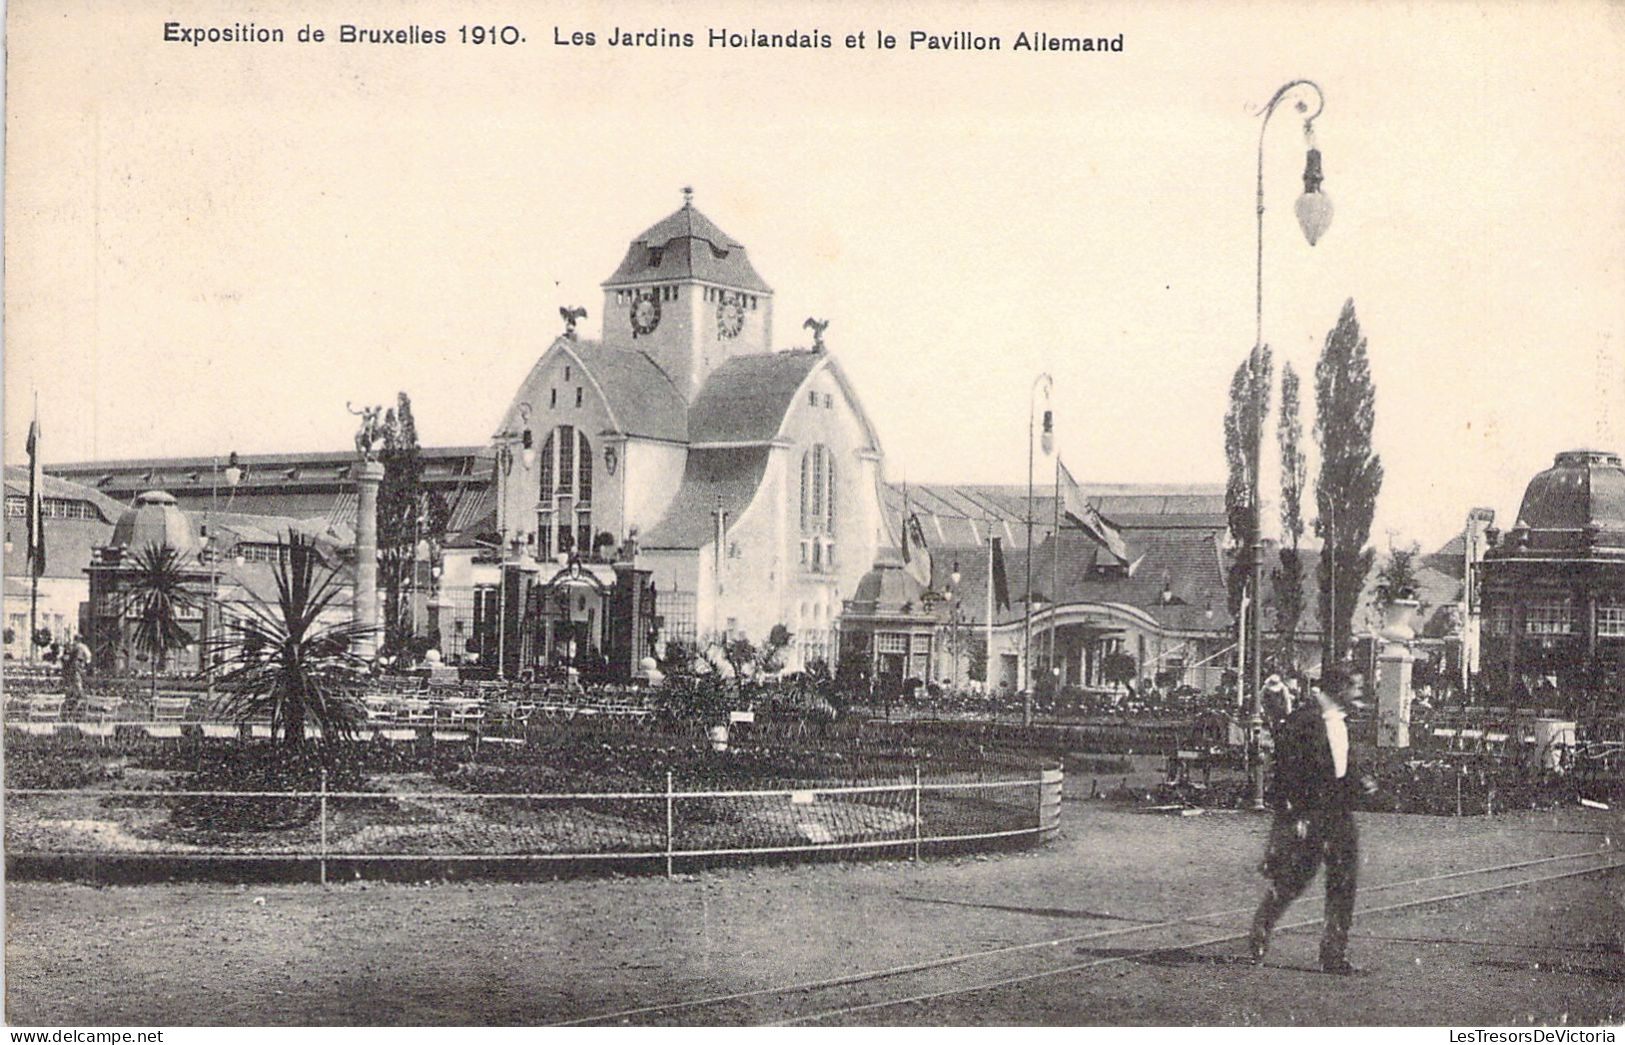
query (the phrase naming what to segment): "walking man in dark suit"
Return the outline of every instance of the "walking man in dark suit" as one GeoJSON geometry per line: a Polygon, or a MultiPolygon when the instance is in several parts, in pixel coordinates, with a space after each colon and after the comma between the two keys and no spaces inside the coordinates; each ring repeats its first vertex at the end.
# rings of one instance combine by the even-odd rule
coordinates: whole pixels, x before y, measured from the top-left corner
{"type": "Polygon", "coordinates": [[[1360,677],[1335,666],[1325,670],[1311,700],[1303,702],[1286,717],[1275,739],[1275,769],[1272,796],[1275,813],[1262,869],[1270,883],[1253,920],[1249,949],[1254,963],[1263,963],[1271,932],[1283,911],[1304,891],[1322,862],[1325,866],[1326,911],[1319,963],[1327,973],[1346,975],[1356,971],[1345,958],[1356,893],[1358,846],[1352,808],[1361,791],[1375,791],[1374,781],[1359,777],[1352,763],[1345,714],[1356,703],[1360,688],[1360,677]]]}

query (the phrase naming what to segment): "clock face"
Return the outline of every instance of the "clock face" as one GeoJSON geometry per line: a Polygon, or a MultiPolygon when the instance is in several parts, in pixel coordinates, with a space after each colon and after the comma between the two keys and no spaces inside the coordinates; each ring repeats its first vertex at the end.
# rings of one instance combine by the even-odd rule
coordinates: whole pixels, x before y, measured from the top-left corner
{"type": "Polygon", "coordinates": [[[717,310],[717,331],[719,339],[732,339],[741,332],[744,321],[744,310],[736,297],[725,297],[717,310]]]}
{"type": "Polygon", "coordinates": [[[660,319],[660,305],[658,299],[650,292],[643,292],[631,303],[630,318],[634,336],[650,334],[657,326],[660,319]]]}

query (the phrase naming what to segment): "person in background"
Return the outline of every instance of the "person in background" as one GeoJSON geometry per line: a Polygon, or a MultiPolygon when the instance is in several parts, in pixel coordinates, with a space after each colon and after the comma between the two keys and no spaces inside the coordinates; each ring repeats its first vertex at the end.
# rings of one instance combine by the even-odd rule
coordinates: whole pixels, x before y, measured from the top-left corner
{"type": "Polygon", "coordinates": [[[82,717],[85,703],[84,680],[90,666],[91,652],[87,645],[78,637],[71,637],[62,644],[59,658],[65,696],[62,713],[63,717],[70,720],[82,717]]]}
{"type": "Polygon", "coordinates": [[[1376,791],[1373,779],[1359,776],[1353,762],[1346,721],[1347,710],[1358,705],[1361,677],[1334,666],[1324,671],[1319,685],[1311,689],[1312,697],[1287,715],[1276,735],[1274,783],[1271,796],[1275,813],[1261,870],[1269,882],[1253,920],[1248,949],[1254,964],[1263,964],[1272,931],[1281,914],[1300,895],[1323,863],[1325,867],[1326,911],[1319,957],[1323,971],[1344,976],[1357,971],[1346,959],[1346,945],[1356,897],[1358,843],[1352,808],[1360,794],[1376,791]]]}
{"type": "Polygon", "coordinates": [[[1278,734],[1282,725],[1288,717],[1293,705],[1288,689],[1279,675],[1271,674],[1263,683],[1262,705],[1266,722],[1272,735],[1278,734]]]}

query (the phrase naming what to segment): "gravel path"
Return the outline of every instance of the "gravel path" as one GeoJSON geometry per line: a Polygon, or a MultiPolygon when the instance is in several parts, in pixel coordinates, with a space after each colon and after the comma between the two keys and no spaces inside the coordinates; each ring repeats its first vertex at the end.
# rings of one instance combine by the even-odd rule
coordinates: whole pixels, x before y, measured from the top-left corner
{"type": "MultiPolygon", "coordinates": [[[[16,1024],[537,1024],[683,999],[838,976],[954,954],[1251,907],[1265,820],[1242,812],[1174,818],[1074,800],[1065,806],[1061,838],[1037,851],[958,859],[741,868],[692,875],[479,884],[172,885],[105,887],[23,881],[7,888],[7,1016],[16,1024]]],[[[1312,973],[1313,932],[1285,935],[1265,971],[1232,963],[1240,945],[1197,949],[1189,957],[1117,962],[1099,971],[922,1006],[876,1010],[841,1022],[1050,1024],[1508,1023],[1618,1020],[1625,1012],[1622,904],[1625,876],[1617,872],[1356,921],[1352,958],[1373,971],[1352,981],[1312,973]]],[[[1464,820],[1388,815],[1362,815],[1362,904],[1381,902],[1380,883],[1614,845],[1622,830],[1615,813],[1569,809],[1464,820]]],[[[932,977],[875,982],[883,997],[899,997],[922,984],[963,985],[1088,958],[1084,949],[1141,948],[1132,938],[1079,942],[994,966],[975,962],[932,977]]],[[[777,995],[739,1005],[656,1014],[649,1021],[665,1023],[770,1023],[811,1009],[777,995]]],[[[1200,926],[1209,935],[1246,924],[1240,914],[1200,926]]],[[[1307,896],[1287,917],[1314,917],[1320,904],[1307,896]]]]}

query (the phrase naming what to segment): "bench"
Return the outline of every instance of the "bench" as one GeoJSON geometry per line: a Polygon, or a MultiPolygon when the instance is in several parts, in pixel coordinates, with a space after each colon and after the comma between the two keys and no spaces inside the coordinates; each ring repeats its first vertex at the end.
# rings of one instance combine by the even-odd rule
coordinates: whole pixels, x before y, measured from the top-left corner
{"type": "Polygon", "coordinates": [[[57,722],[61,720],[63,705],[66,699],[64,694],[41,694],[29,698],[27,708],[27,718],[29,722],[57,722]]]}
{"type": "Polygon", "coordinates": [[[160,695],[153,700],[153,721],[161,723],[175,723],[184,722],[190,710],[191,698],[183,696],[164,696],[160,695]]]}

